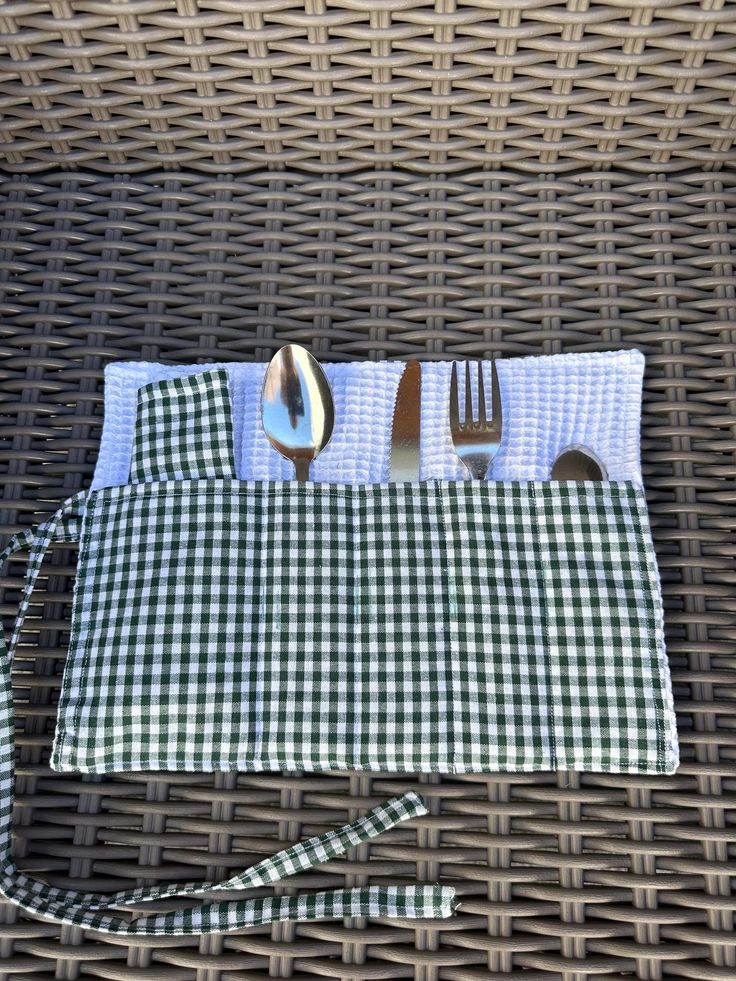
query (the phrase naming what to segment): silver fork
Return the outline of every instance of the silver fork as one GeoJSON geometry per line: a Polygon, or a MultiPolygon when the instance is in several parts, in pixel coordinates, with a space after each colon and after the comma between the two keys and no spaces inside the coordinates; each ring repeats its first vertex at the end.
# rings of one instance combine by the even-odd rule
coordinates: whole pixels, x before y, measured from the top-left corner
{"type": "Polygon", "coordinates": [[[460,411],[458,395],[457,364],[453,362],[450,391],[450,428],[455,451],[470,473],[472,479],[485,479],[489,468],[500,447],[502,430],[501,403],[495,361],[492,365],[492,401],[493,417],[489,420],[486,415],[486,403],[481,361],[477,363],[478,387],[478,419],[473,416],[472,398],[470,382],[471,376],[470,362],[465,361],[465,402],[464,419],[460,421],[460,411]]]}

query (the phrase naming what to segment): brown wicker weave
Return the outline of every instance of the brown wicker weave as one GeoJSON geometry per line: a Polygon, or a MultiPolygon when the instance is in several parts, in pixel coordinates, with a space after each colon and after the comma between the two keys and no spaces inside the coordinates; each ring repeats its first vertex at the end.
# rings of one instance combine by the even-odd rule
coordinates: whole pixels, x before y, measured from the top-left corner
{"type": "MultiPolygon", "coordinates": [[[[736,732],[734,728],[734,450],[736,434],[736,300],[732,275],[734,233],[725,210],[736,184],[713,174],[641,181],[609,175],[568,179],[475,174],[426,180],[397,175],[362,181],[314,180],[293,174],[205,180],[192,176],[109,179],[55,174],[6,182],[3,312],[6,475],[4,533],[26,524],[90,480],[101,422],[103,364],[112,359],[263,359],[287,339],[308,343],[326,359],[538,353],[636,345],[648,354],[644,424],[645,470],[668,607],[669,646],[682,732],[683,765],[675,777],[539,774],[411,780],[403,776],[128,776],[95,780],[52,774],[45,764],[65,648],[72,565],[71,553],[56,550],[18,668],[22,801],[18,814],[20,865],[59,882],[105,889],[161,878],[216,877],[274,849],[273,836],[290,841],[346,819],[370,802],[419,783],[432,804],[432,816],[306,878],[305,887],[358,881],[370,874],[455,881],[464,900],[459,918],[419,928],[385,923],[287,925],[218,939],[121,942],[28,921],[11,906],[1,907],[0,941],[11,977],[27,970],[140,981],[188,981],[198,970],[223,981],[276,977],[487,979],[526,967],[531,978],[639,976],[723,979],[736,977],[729,853],[736,838],[736,732]]],[[[4,610],[12,614],[24,565],[12,567],[4,610]]]]}
{"type": "Polygon", "coordinates": [[[90,164],[111,174],[151,167],[246,172],[256,165],[321,174],[400,166],[425,174],[471,166],[508,166],[563,171],[579,165],[602,167],[625,161],[646,174],[652,167],[669,173],[694,165],[716,170],[728,158],[736,127],[734,84],[736,6],[732,0],[473,0],[56,0],[6,0],[0,7],[0,44],[8,45],[0,76],[7,107],[0,138],[7,162],[15,168],[90,164]]]}
{"type": "MultiPolygon", "coordinates": [[[[636,346],[647,354],[643,446],[645,473],[666,598],[668,635],[684,761],[674,777],[547,773],[429,778],[383,775],[124,775],[97,779],[54,774],[46,766],[66,645],[74,553],[56,548],[26,631],[16,674],[19,727],[18,862],[23,869],[61,885],[107,890],[165,880],[223,877],[276,847],[344,821],[397,790],[420,786],[432,814],[300,879],[300,888],[440,877],[457,885],[463,904],[457,919],[420,925],[380,922],[289,924],[207,939],[113,939],[30,919],[0,903],[0,979],[97,977],[114,981],[247,981],[271,977],[461,981],[519,976],[535,981],[681,978],[735,981],[734,854],[736,839],[735,612],[736,438],[736,174],[731,146],[736,126],[734,2],[539,0],[261,0],[19,0],[0,5],[3,170],[0,255],[4,486],[2,537],[40,517],[90,480],[101,428],[103,367],[109,360],[265,360],[285,341],[299,341],[327,360],[509,356],[636,346]]],[[[4,573],[4,614],[15,611],[24,564],[14,561],[4,573]]]]}

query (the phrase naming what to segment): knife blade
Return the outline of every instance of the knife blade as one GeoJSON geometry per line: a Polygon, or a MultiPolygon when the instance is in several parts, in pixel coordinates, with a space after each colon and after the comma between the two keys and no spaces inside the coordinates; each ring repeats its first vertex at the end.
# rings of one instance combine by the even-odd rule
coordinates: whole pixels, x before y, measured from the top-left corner
{"type": "Polygon", "coordinates": [[[420,467],[421,384],[421,364],[415,360],[410,360],[406,364],[399,383],[394,407],[390,461],[390,481],[395,482],[415,481],[419,479],[420,467]]]}

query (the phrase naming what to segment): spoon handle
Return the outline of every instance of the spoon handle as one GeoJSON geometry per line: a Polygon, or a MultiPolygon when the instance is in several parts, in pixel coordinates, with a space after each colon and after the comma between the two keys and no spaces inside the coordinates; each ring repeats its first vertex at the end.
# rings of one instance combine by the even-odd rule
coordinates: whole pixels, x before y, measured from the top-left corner
{"type": "Polygon", "coordinates": [[[295,471],[295,480],[303,482],[309,480],[310,463],[311,461],[305,457],[298,457],[294,459],[295,471]]]}

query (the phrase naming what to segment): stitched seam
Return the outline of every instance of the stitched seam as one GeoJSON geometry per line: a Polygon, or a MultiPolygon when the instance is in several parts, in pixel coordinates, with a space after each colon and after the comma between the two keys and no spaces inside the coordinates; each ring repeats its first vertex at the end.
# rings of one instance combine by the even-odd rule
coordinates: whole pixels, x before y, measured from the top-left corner
{"type": "Polygon", "coordinates": [[[555,713],[554,696],[552,684],[552,660],[548,640],[549,635],[548,584],[547,566],[542,553],[539,532],[542,524],[539,512],[539,496],[537,490],[536,482],[530,482],[530,495],[534,508],[534,515],[537,533],[532,536],[535,558],[539,571],[540,593],[540,613],[541,617],[543,658],[546,667],[547,709],[549,744],[552,768],[557,770],[558,764],[555,725],[555,713]]]}
{"type": "MultiPolygon", "coordinates": [[[[159,495],[164,494],[171,500],[190,498],[195,494],[210,496],[229,494],[247,495],[255,490],[270,495],[282,493],[285,485],[294,484],[294,481],[242,481],[235,478],[204,478],[200,480],[186,481],[191,487],[185,488],[181,487],[169,488],[169,484],[180,484],[176,481],[146,482],[109,488],[94,492],[100,496],[96,504],[99,510],[106,510],[141,494],[143,488],[150,488],[147,492],[159,495]],[[215,487],[209,486],[213,480],[222,482],[223,486],[215,487]]],[[[344,496],[353,495],[359,488],[385,486],[375,484],[337,485],[320,482],[311,482],[300,487],[300,492],[306,492],[344,496]]],[[[595,487],[586,488],[586,495],[595,497],[626,496],[628,487],[632,481],[608,483],[605,488],[595,487]]],[[[535,497],[534,485],[546,485],[548,481],[509,481],[498,482],[503,484],[520,483],[530,485],[530,494],[535,497]]],[[[416,482],[420,485],[436,484],[440,488],[451,482],[435,479],[416,482]]]]}
{"type": "MultiPolygon", "coordinates": [[[[176,769],[182,772],[204,773],[231,772],[245,772],[252,773],[275,772],[288,769],[307,772],[344,771],[356,771],[355,760],[335,759],[323,764],[313,765],[287,758],[279,759],[273,756],[250,756],[225,760],[210,756],[188,769],[186,757],[176,755],[156,758],[154,766],[152,760],[139,756],[126,759],[108,759],[100,764],[66,765],[59,767],[57,772],[91,773],[96,774],[123,772],[146,772],[176,769]]],[[[590,758],[572,756],[566,753],[556,760],[556,769],[604,773],[628,772],[645,774],[667,772],[667,768],[659,762],[648,763],[637,756],[621,756],[614,762],[605,764],[605,768],[595,769],[590,758]]],[[[380,760],[361,764],[359,772],[399,773],[434,772],[443,774],[488,773],[498,772],[513,773],[528,773],[541,772],[549,767],[540,767],[539,762],[530,762],[527,766],[503,769],[499,767],[477,768],[471,765],[440,767],[417,771],[416,763],[408,764],[392,763],[389,770],[385,762],[380,760]]]]}
{"type": "Polygon", "coordinates": [[[644,522],[647,511],[642,491],[632,487],[636,509],[630,510],[634,519],[635,533],[646,571],[646,584],[652,587],[646,590],[648,601],[647,620],[649,629],[656,640],[656,653],[653,658],[657,669],[655,675],[660,682],[659,686],[654,686],[655,714],[655,723],[657,735],[656,765],[664,770],[667,753],[667,741],[665,733],[665,717],[667,697],[667,675],[666,652],[661,611],[661,599],[659,616],[657,612],[656,594],[658,590],[659,575],[652,544],[647,542],[644,533],[644,522]]]}
{"type": "MultiPolygon", "coordinates": [[[[77,613],[76,602],[77,598],[81,593],[81,580],[80,571],[88,557],[91,534],[88,529],[87,522],[92,526],[95,515],[95,507],[99,499],[96,492],[92,492],[88,500],[82,520],[82,528],[80,534],[80,547],[74,589],[72,613],[77,613]]],[[[79,674],[81,678],[85,678],[90,656],[90,643],[91,631],[88,626],[79,674]]],[[[79,722],[81,717],[82,689],[80,684],[80,692],[75,709],[72,723],[73,733],[73,738],[78,739],[79,722]]],[[[62,735],[59,753],[66,752],[66,745],[69,740],[69,727],[65,727],[62,735]]],[[[73,650],[75,637],[73,633],[70,638],[68,658],[73,650]]],[[[63,677],[67,677],[66,665],[63,677]]]]}
{"type": "Polygon", "coordinates": [[[438,512],[441,533],[439,537],[439,542],[442,552],[445,571],[444,579],[446,586],[444,592],[445,602],[445,676],[451,685],[448,703],[449,716],[448,763],[449,773],[457,772],[457,752],[455,732],[456,725],[455,710],[455,702],[457,695],[455,684],[457,680],[454,667],[453,646],[453,632],[452,594],[457,589],[454,573],[454,561],[450,563],[450,541],[446,513],[445,489],[441,481],[436,481],[436,494],[439,505],[438,512]]]}

